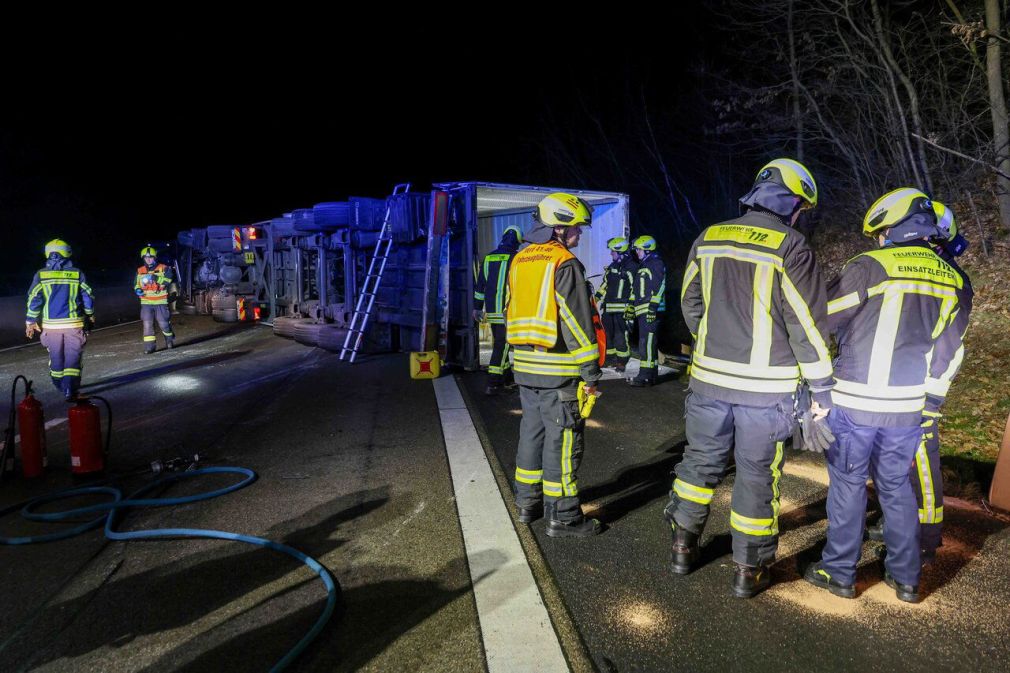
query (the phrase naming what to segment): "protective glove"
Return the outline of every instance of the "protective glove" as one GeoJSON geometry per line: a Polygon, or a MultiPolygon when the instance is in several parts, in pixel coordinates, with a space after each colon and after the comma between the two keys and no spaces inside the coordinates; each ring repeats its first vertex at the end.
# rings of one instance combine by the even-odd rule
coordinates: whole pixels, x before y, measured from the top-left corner
{"type": "Polygon", "coordinates": [[[25,334],[28,339],[32,339],[36,333],[40,333],[41,329],[37,323],[33,322],[28,322],[30,323],[26,323],[26,327],[25,334]]]}
{"type": "Polygon", "coordinates": [[[95,327],[96,323],[96,319],[94,315],[86,315],[84,321],[85,323],[84,328],[86,332],[92,331],[95,327]]]}
{"type": "Polygon", "coordinates": [[[135,293],[138,297],[144,295],[144,290],[140,288],[135,288],[135,293]]]}
{"type": "Polygon", "coordinates": [[[635,318],[635,311],[634,307],[629,304],[624,310],[623,317],[625,321],[633,321],[635,318]]]}
{"type": "Polygon", "coordinates": [[[656,322],[657,318],[657,310],[656,305],[650,304],[646,314],[646,323],[651,324],[656,322]]]}
{"type": "Polygon", "coordinates": [[[801,415],[800,422],[803,442],[802,449],[815,452],[822,453],[834,444],[835,438],[828,424],[827,415],[817,417],[812,409],[808,409],[801,415]]]}
{"type": "Polygon", "coordinates": [[[474,321],[479,323],[483,321],[483,311],[478,309],[474,309],[472,313],[472,317],[474,321]]]}

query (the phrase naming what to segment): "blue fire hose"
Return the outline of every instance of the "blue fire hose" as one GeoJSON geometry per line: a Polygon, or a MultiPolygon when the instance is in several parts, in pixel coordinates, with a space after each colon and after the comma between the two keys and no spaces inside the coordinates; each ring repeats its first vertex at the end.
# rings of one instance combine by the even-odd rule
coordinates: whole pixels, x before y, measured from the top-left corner
{"type": "Polygon", "coordinates": [[[282,671],[297,658],[322,631],[335,610],[339,594],[339,587],[329,571],[313,558],[289,546],[263,538],[216,530],[181,528],[154,529],[119,532],[114,529],[123,512],[131,508],[174,506],[208,500],[246,487],[257,479],[255,471],[240,467],[206,467],[166,475],[149,483],[124,499],[121,490],[107,485],[96,485],[69,489],[38,497],[0,510],[0,518],[20,509],[23,517],[32,521],[53,523],[94,513],[100,514],[95,519],[55,533],[27,537],[0,537],[0,545],[26,545],[66,539],[101,526],[104,520],[106,537],[111,540],[139,540],[171,537],[204,538],[236,541],[271,549],[288,555],[303,563],[319,576],[327,590],[327,600],[322,612],[308,632],[270,669],[272,673],[282,671]],[[234,484],[215,490],[197,494],[172,498],[142,498],[149,492],[180,480],[207,474],[241,474],[245,478],[234,484]],[[48,503],[91,494],[103,494],[110,497],[110,501],[59,512],[37,512],[38,508],[48,503]]]}

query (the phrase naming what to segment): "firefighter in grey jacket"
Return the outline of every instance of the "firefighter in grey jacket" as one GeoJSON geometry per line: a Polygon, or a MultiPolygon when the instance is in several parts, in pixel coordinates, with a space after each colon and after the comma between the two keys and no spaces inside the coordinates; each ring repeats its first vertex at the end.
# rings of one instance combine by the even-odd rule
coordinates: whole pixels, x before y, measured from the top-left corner
{"type": "Polygon", "coordinates": [[[801,377],[810,383],[815,413],[820,420],[828,411],[833,380],[829,354],[821,328],[826,316],[826,291],[811,250],[802,234],[792,228],[802,210],[817,205],[817,186],[808,170],[796,161],[778,158],[762,168],[750,192],[740,200],[746,211],[740,218],[706,228],[695,242],[688,257],[681,293],[681,308],[695,342],[686,410],[687,450],[677,469],[666,517],[673,530],[672,572],[689,574],[698,557],[698,539],[705,524],[715,487],[720,483],[731,452],[735,452],[736,470],[730,519],[735,569],[732,592],[740,598],[752,597],[769,584],[768,566],[775,558],[778,536],[779,484],[783,462],[783,441],[792,434],[794,397],[801,377]]]}
{"type": "Polygon", "coordinates": [[[629,243],[626,237],[613,237],[608,242],[608,248],[611,252],[612,262],[604,269],[604,279],[595,296],[600,308],[607,341],[607,359],[614,361],[615,370],[623,372],[630,356],[630,346],[628,342],[628,327],[624,316],[632,296],[637,264],[629,252],[629,243]]]}
{"type": "Polygon", "coordinates": [[[652,236],[644,235],[636,238],[633,247],[639,262],[632,304],[638,327],[639,343],[640,371],[636,377],[628,380],[629,384],[636,387],[650,386],[656,384],[658,369],[658,345],[656,340],[659,323],[659,312],[665,309],[666,270],[665,265],[657,251],[656,241],[652,236]]]}
{"type": "Polygon", "coordinates": [[[539,204],[534,215],[537,225],[525,236],[532,243],[514,257],[509,273],[509,300],[506,319],[507,340],[514,346],[514,377],[519,386],[522,412],[515,473],[516,500],[520,522],[530,523],[542,514],[548,519],[547,534],[553,537],[584,537],[599,533],[599,522],[582,514],[578,495],[577,472],[582,458],[584,422],[580,414],[578,387],[581,378],[588,394],[595,394],[595,386],[601,375],[597,332],[598,318],[592,306],[592,296],[582,263],[569,250],[577,245],[582,227],[591,225],[591,209],[581,198],[559,192],[548,195],[539,204]]]}
{"type": "Polygon", "coordinates": [[[900,600],[916,603],[921,569],[919,515],[908,471],[922,440],[921,423],[927,396],[942,404],[960,349],[961,335],[956,318],[965,292],[963,277],[933,251],[927,240],[938,235],[936,214],[927,195],[914,188],[900,188],[883,196],[869,208],[863,223],[863,234],[876,239],[881,248],[850,259],[829,291],[829,327],[837,334],[839,354],[835,364],[836,386],[832,393],[834,408],[828,422],[838,442],[826,452],[830,480],[827,505],[829,529],[821,561],[805,570],[804,579],[847,599],[855,596],[855,574],[862,547],[867,501],[866,480],[872,476],[885,520],[884,535],[887,548],[885,580],[900,600]]]}

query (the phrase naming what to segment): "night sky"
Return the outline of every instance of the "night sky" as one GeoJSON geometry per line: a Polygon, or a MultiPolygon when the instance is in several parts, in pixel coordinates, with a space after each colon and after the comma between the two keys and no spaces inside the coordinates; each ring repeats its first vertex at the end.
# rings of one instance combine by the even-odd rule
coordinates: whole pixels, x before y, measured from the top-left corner
{"type": "MultiPolygon", "coordinates": [[[[43,260],[43,243],[58,235],[72,243],[77,263],[91,275],[127,275],[137,266],[136,251],[149,240],[173,239],[179,229],[218,223],[239,224],[268,218],[295,208],[354,195],[382,197],[398,182],[410,181],[423,191],[435,180],[470,179],[554,185],[539,147],[547,108],[556,124],[564,124],[574,99],[606,116],[630,85],[647,88],[661,102],[675,99],[704,39],[704,30],[672,30],[655,16],[625,25],[611,24],[611,35],[591,21],[584,28],[548,20],[489,30],[416,24],[409,29],[386,29],[372,20],[369,32],[388,36],[370,46],[344,39],[370,23],[277,25],[239,34],[216,28],[167,27],[161,36],[132,31],[105,40],[67,28],[47,35],[60,45],[59,52],[12,73],[0,119],[0,225],[5,233],[0,251],[0,282],[5,294],[22,292],[43,260]],[[384,63],[399,56],[400,67],[384,63]]],[[[25,63],[24,44],[4,47],[25,63]]]]}

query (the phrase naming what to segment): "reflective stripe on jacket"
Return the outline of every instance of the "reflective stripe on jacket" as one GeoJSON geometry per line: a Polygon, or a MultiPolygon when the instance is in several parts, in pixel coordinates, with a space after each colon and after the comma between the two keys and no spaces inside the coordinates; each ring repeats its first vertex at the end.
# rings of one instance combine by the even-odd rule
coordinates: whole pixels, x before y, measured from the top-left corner
{"type": "Polygon", "coordinates": [[[636,316],[644,315],[649,312],[650,307],[655,311],[665,310],[666,272],[665,265],[657,252],[651,251],[640,263],[637,270],[634,294],[632,298],[636,316]]]}
{"type": "Polygon", "coordinates": [[[63,329],[82,328],[84,324],[84,316],[94,314],[93,291],[86,281],[84,273],[71,265],[69,260],[63,260],[37,272],[34,277],[27,298],[26,323],[36,323],[41,320],[43,329],[63,329]]]}
{"type": "Polygon", "coordinates": [[[604,312],[611,313],[623,313],[629,302],[634,296],[635,275],[637,271],[637,265],[633,259],[631,253],[621,253],[621,258],[605,267],[602,283],[595,295],[597,301],[602,303],[604,312]]]}
{"type": "Polygon", "coordinates": [[[543,244],[533,244],[514,256],[508,276],[509,300],[506,313],[506,333],[508,342],[516,347],[514,366],[515,379],[519,384],[534,387],[555,387],[566,384],[569,379],[581,376],[586,382],[594,382],[601,377],[598,360],[600,355],[594,320],[595,312],[583,265],[559,242],[553,240],[543,244]]]}
{"type": "Polygon", "coordinates": [[[942,401],[963,354],[961,340],[966,326],[957,320],[962,301],[966,301],[963,278],[953,267],[945,262],[923,241],[909,244],[895,245],[861,254],[849,261],[829,291],[829,326],[837,334],[839,353],[835,365],[837,383],[832,395],[834,404],[844,408],[854,421],[863,425],[887,427],[919,425],[927,393],[942,401]]]}
{"type": "Polygon", "coordinates": [[[168,301],[168,288],[172,281],[172,273],[170,267],[162,263],[150,268],[145,265],[138,268],[134,288],[143,291],[139,296],[141,305],[166,305],[168,301]]]}
{"type": "Polygon", "coordinates": [[[695,339],[690,388],[715,399],[732,403],[760,406],[773,404],[796,390],[800,376],[808,380],[814,392],[828,390],[833,386],[832,366],[824,334],[827,305],[825,287],[813,255],[803,235],[769,213],[753,210],[736,219],[706,228],[696,240],[688,257],[681,292],[681,306],[686,323],[695,339]]]}
{"type": "Polygon", "coordinates": [[[499,247],[484,257],[474,291],[475,308],[486,312],[488,322],[492,324],[505,324],[505,308],[508,302],[508,289],[507,282],[509,266],[516,251],[499,247]]]}

